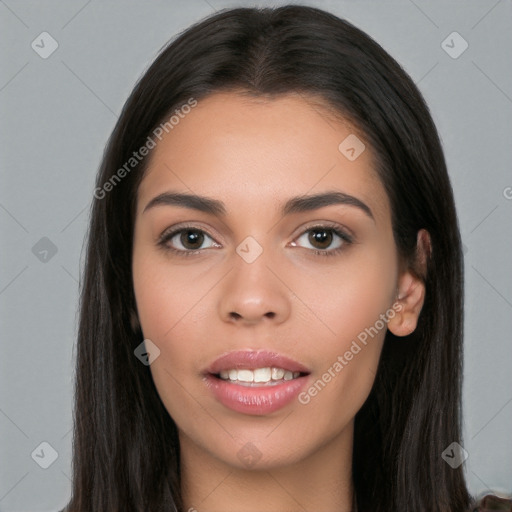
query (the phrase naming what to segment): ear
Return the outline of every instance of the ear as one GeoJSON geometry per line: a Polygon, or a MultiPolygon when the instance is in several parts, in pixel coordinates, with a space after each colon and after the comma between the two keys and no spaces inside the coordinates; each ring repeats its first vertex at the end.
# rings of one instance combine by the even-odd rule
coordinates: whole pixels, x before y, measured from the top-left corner
{"type": "Polygon", "coordinates": [[[389,319],[387,327],[395,336],[406,336],[412,333],[416,329],[419,316],[424,303],[425,293],[425,285],[424,281],[427,274],[428,264],[431,254],[431,244],[430,237],[427,231],[423,229],[418,231],[415,260],[413,264],[413,268],[409,268],[402,272],[399,277],[397,286],[398,296],[393,307],[397,313],[394,317],[389,319]]]}

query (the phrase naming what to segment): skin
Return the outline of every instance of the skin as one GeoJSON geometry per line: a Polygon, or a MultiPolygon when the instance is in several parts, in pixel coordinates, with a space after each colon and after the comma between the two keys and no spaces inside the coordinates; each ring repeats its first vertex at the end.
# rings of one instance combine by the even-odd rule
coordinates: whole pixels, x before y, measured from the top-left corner
{"type": "MultiPolygon", "coordinates": [[[[399,310],[386,326],[399,337],[414,331],[424,298],[424,284],[400,263],[392,233],[390,204],[376,173],[370,146],[355,161],[348,160],[337,147],[353,130],[349,123],[334,118],[311,97],[292,94],[273,99],[251,98],[234,93],[215,93],[200,102],[152,149],[149,166],[138,191],[133,253],[133,279],[138,315],[144,337],[157,345],[161,354],[149,367],[161,400],[177,425],[179,432],[185,510],[234,512],[306,510],[325,511],[351,511],[353,484],[351,476],[354,418],[372,389],[386,329],[382,328],[324,388],[305,405],[296,400],[272,414],[260,416],[237,413],[220,404],[203,384],[202,371],[223,353],[241,349],[268,349],[297,360],[310,369],[309,384],[315,383],[348,350],[358,335],[394,306],[399,310]],[[371,210],[373,219],[354,206],[334,204],[313,211],[281,215],[280,206],[291,197],[336,190],[361,199],[371,210]],[[194,193],[223,201],[228,213],[218,216],[173,205],[161,205],[142,212],[152,198],[167,191],[194,193]],[[200,252],[189,256],[177,255],[157,244],[161,233],[185,221],[206,233],[200,252]],[[317,255],[314,250],[331,250],[344,243],[336,235],[324,245],[308,238],[309,228],[327,223],[337,223],[343,231],[353,234],[353,244],[344,244],[341,252],[333,256],[317,255]],[[263,247],[261,255],[248,264],[235,249],[249,235],[263,247]],[[237,454],[248,442],[259,460],[251,467],[237,454]]],[[[190,251],[179,234],[167,241],[167,247],[190,251]]],[[[419,232],[420,257],[428,248],[428,237],[419,232]]]]}

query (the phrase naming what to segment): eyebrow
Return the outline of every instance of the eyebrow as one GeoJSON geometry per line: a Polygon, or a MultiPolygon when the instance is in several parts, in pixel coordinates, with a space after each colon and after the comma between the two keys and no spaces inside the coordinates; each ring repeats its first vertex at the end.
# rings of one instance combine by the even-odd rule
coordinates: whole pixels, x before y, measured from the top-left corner
{"type": "MultiPolygon", "coordinates": [[[[299,213],[311,211],[324,207],[334,205],[346,205],[356,207],[362,211],[375,222],[375,219],[369,206],[354,196],[337,191],[329,191],[322,193],[299,196],[288,199],[282,208],[281,212],[283,216],[295,213],[299,213]]],[[[173,192],[165,192],[153,198],[144,208],[143,213],[157,206],[176,206],[191,209],[218,216],[225,216],[227,212],[224,203],[218,200],[194,194],[173,192]]]]}

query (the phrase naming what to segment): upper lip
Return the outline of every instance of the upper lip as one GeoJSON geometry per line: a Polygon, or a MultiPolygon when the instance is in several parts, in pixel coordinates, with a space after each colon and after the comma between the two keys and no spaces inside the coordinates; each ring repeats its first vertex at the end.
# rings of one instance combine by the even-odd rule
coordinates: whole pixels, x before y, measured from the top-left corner
{"type": "Polygon", "coordinates": [[[281,368],[293,372],[299,372],[309,374],[310,370],[302,364],[290,358],[274,352],[264,351],[240,350],[224,354],[216,359],[205,371],[205,373],[213,374],[217,374],[223,371],[233,369],[249,369],[253,370],[259,368],[272,367],[281,368]]]}

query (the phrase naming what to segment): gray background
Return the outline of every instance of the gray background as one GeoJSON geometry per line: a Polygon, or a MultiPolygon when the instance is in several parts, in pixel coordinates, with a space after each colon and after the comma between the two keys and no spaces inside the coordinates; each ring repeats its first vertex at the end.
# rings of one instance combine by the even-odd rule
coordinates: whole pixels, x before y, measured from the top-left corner
{"type": "MultiPolygon", "coordinates": [[[[0,0],[2,67],[0,73],[1,186],[0,203],[1,268],[0,273],[1,340],[0,415],[0,511],[50,511],[62,508],[70,497],[72,405],[79,270],[95,175],[105,144],[123,104],[135,82],[167,40],[197,20],[225,7],[257,4],[217,0],[125,2],[24,1],[0,0]],[[56,51],[44,60],[30,45],[45,30],[59,43],[56,51]],[[42,442],[48,442],[59,456],[47,470],[35,463],[51,456],[42,442]]],[[[455,193],[465,250],[466,290],[464,413],[464,447],[470,455],[464,465],[472,494],[488,490],[512,492],[512,343],[511,223],[512,199],[511,149],[512,93],[512,5],[510,1],[322,1],[310,3],[344,17],[371,35],[404,66],[424,94],[440,132],[455,193]],[[453,59],[440,44],[455,30],[469,43],[467,51],[453,59]]],[[[461,50],[461,41],[447,39],[452,52],[461,50]]],[[[261,2],[257,5],[278,5],[285,2],[261,2]]]]}

